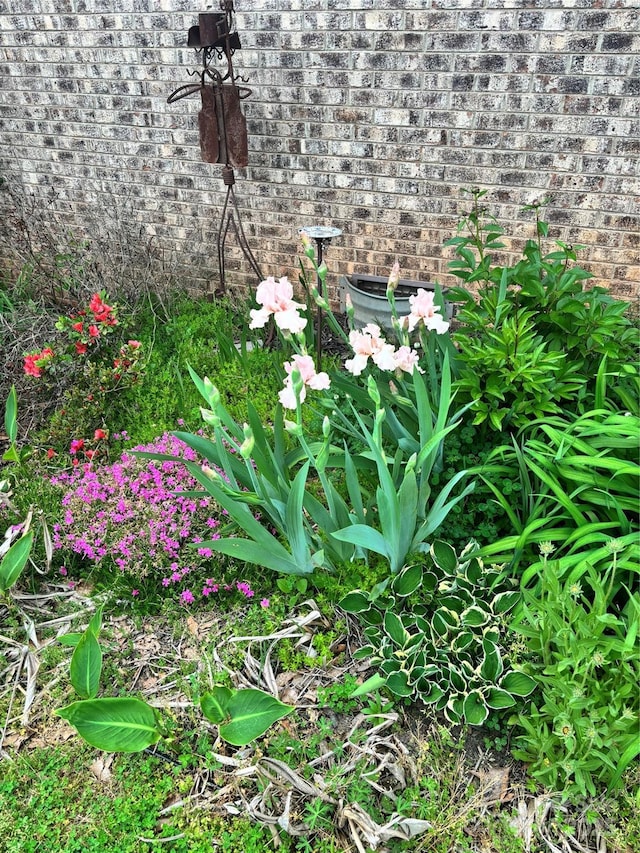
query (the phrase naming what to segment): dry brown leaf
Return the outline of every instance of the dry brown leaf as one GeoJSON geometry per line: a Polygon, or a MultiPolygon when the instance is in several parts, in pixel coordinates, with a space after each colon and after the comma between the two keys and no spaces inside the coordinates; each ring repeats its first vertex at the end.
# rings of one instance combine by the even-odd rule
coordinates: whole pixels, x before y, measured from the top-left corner
{"type": "Polygon", "coordinates": [[[186,620],[187,629],[191,634],[194,638],[199,638],[199,634],[200,630],[197,622],[192,616],[188,616],[186,620]]]}
{"type": "Polygon", "coordinates": [[[97,757],[91,764],[89,768],[91,774],[95,777],[98,782],[107,782],[111,777],[111,771],[110,769],[114,759],[114,754],[108,754],[106,755],[97,757]]]}
{"type": "Polygon", "coordinates": [[[509,802],[513,799],[513,794],[509,788],[510,767],[490,767],[490,768],[473,771],[473,775],[477,778],[480,784],[480,794],[485,805],[509,802]]]}

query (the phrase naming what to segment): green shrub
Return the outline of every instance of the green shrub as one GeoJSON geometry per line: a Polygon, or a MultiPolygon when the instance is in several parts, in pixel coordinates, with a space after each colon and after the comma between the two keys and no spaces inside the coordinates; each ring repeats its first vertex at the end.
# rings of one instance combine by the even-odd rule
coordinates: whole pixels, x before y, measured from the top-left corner
{"type": "Polygon", "coordinates": [[[640,696],[637,690],[640,668],[637,652],[637,639],[640,626],[640,596],[623,586],[624,600],[616,596],[617,543],[612,542],[608,559],[586,564],[580,579],[559,580],[558,564],[548,559],[545,547],[542,572],[535,591],[524,589],[524,603],[513,622],[513,629],[525,639],[531,659],[528,669],[540,687],[542,697],[523,713],[512,719],[524,731],[515,740],[514,756],[529,763],[532,776],[553,790],[561,790],[568,797],[596,795],[602,787],[616,788],[624,771],[640,751],[638,736],[640,696]]]}
{"type": "Polygon", "coordinates": [[[447,543],[435,541],[425,565],[418,563],[407,567],[390,582],[383,582],[370,592],[353,590],[339,602],[342,609],[358,615],[363,624],[367,644],[355,654],[359,658],[367,658],[382,671],[363,684],[353,695],[358,695],[384,686],[396,696],[416,699],[442,711],[450,722],[481,725],[492,712],[515,706],[518,697],[528,695],[535,686],[532,679],[505,666],[501,653],[504,616],[517,604],[519,597],[496,567],[485,568],[481,561],[469,555],[475,544],[471,543],[459,557],[447,543]]]}
{"type": "MultiPolygon", "coordinates": [[[[482,468],[477,471],[510,519],[514,533],[482,548],[482,554],[498,561],[510,560],[516,567],[523,557],[533,563],[526,575],[535,576],[542,564],[534,561],[534,546],[543,541],[552,541],[557,549],[558,565],[563,577],[584,557],[586,550],[593,550],[596,557],[609,539],[616,538],[626,545],[635,543],[640,525],[638,498],[640,491],[640,467],[638,460],[640,418],[598,410],[577,417],[567,415],[529,424],[512,443],[496,448],[482,468]],[[518,489],[509,488],[508,493],[497,484],[502,481],[518,483],[518,489]]],[[[626,559],[618,561],[621,569],[626,566],[626,559]]]]}
{"type": "Polygon", "coordinates": [[[638,343],[638,331],[625,315],[628,305],[611,297],[603,287],[582,288],[592,274],[576,266],[576,249],[558,242],[556,250],[544,253],[541,240],[548,235],[548,225],[540,219],[540,204],[528,207],[536,213],[536,238],[526,242],[522,259],[510,267],[496,264],[493,253],[503,248],[503,230],[478,202],[487,191],[473,190],[473,208],[462,222],[467,231],[446,242],[453,247],[458,258],[450,263],[451,272],[468,284],[478,284],[478,300],[462,288],[450,290],[448,297],[463,302],[457,317],[461,324],[453,337],[460,350],[458,387],[471,401],[475,424],[487,423],[494,430],[523,427],[532,419],[554,414],[567,407],[579,412],[602,405],[602,384],[608,384],[613,407],[620,405],[637,413],[639,373],[633,365],[638,343]]]}

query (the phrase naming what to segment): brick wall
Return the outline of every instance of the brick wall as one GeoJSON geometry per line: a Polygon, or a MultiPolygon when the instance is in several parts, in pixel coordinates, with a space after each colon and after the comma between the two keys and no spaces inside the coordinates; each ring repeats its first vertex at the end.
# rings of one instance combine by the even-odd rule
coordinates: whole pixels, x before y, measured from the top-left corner
{"type": "MultiPolygon", "coordinates": [[[[462,187],[487,187],[490,209],[514,237],[514,250],[531,234],[531,217],[520,213],[522,206],[548,194],[554,199],[547,211],[553,237],[586,246],[579,258],[597,279],[625,298],[639,295],[640,283],[640,6],[611,0],[367,0],[235,0],[243,48],[234,59],[254,92],[242,105],[248,122],[250,164],[235,186],[249,242],[265,274],[295,273],[298,228],[306,224],[331,224],[345,231],[326,256],[333,273],[360,271],[384,275],[397,256],[406,277],[447,282],[447,251],[443,247],[464,207],[462,187]]],[[[166,98],[200,62],[185,36],[202,9],[179,0],[0,0],[0,174],[44,203],[55,226],[93,236],[108,229],[111,218],[129,217],[141,236],[175,257],[185,283],[217,287],[215,240],[223,190],[219,167],[200,162],[197,127],[198,97],[167,105],[166,98]]],[[[251,272],[230,235],[227,267],[236,286],[252,280],[251,272]]]]}

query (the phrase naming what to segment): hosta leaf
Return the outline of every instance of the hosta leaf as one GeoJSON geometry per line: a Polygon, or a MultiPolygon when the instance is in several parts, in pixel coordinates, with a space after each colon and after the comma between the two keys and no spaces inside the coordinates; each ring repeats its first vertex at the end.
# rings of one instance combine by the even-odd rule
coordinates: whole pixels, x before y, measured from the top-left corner
{"type": "Polygon", "coordinates": [[[395,695],[401,697],[407,697],[411,695],[414,689],[409,684],[409,678],[407,673],[403,671],[399,671],[389,675],[386,681],[387,688],[395,695]]]}
{"type": "Polygon", "coordinates": [[[488,614],[478,606],[473,605],[465,610],[461,615],[461,624],[472,627],[479,627],[485,624],[489,618],[489,614],[488,614]]]}
{"type": "Polygon", "coordinates": [[[391,611],[386,611],[383,623],[385,632],[398,647],[403,647],[409,639],[409,635],[399,617],[391,611]]]}
{"type": "Polygon", "coordinates": [[[365,593],[359,590],[355,590],[348,593],[338,602],[338,606],[349,613],[361,613],[369,609],[370,605],[369,596],[365,593]]]}
{"type": "Polygon", "coordinates": [[[428,691],[428,692],[422,694],[421,699],[424,703],[429,704],[437,703],[444,696],[444,692],[437,684],[432,684],[428,691]]]}
{"type": "Polygon", "coordinates": [[[438,579],[437,575],[432,572],[427,572],[423,574],[422,583],[422,590],[428,593],[435,591],[438,585],[438,579]]]}
{"type": "Polygon", "coordinates": [[[366,659],[372,656],[376,651],[375,647],[371,645],[367,645],[362,647],[355,652],[354,651],[353,658],[356,660],[361,660],[366,659]]]}
{"type": "Polygon", "coordinates": [[[157,725],[156,711],[144,702],[134,697],[93,699],[77,702],[56,711],[57,715],[68,721],[89,744],[99,749],[109,752],[138,752],[155,743],[160,739],[161,733],[157,725]]]}
{"type": "Polygon", "coordinates": [[[535,679],[521,672],[512,671],[506,674],[502,679],[499,686],[503,690],[515,696],[525,697],[533,692],[537,685],[535,679]]]}
{"type": "Polygon", "coordinates": [[[489,710],[486,705],[482,694],[478,691],[472,691],[464,698],[463,707],[463,715],[466,721],[471,725],[482,725],[488,716],[489,710]]]}
{"type": "Polygon", "coordinates": [[[492,603],[493,612],[498,615],[504,614],[510,612],[520,600],[521,596],[520,592],[515,590],[500,593],[495,596],[492,603]]]}
{"type": "Polygon", "coordinates": [[[504,690],[497,688],[492,688],[487,693],[485,699],[487,706],[492,709],[497,710],[513,707],[516,703],[516,701],[511,694],[508,693],[504,690]]]}
{"type": "Polygon", "coordinates": [[[452,546],[440,540],[437,540],[432,543],[430,550],[433,559],[436,565],[448,574],[454,574],[458,563],[456,553],[452,546]]]}
{"type": "Polygon", "coordinates": [[[502,673],[503,669],[503,665],[500,653],[498,647],[491,641],[483,637],[482,644],[484,655],[484,659],[480,669],[481,676],[488,682],[495,683],[502,673]]]}
{"type": "Polygon", "coordinates": [[[401,597],[409,596],[415,592],[420,587],[423,576],[423,572],[422,567],[418,564],[409,566],[402,570],[392,583],[392,588],[394,593],[401,597]]]}

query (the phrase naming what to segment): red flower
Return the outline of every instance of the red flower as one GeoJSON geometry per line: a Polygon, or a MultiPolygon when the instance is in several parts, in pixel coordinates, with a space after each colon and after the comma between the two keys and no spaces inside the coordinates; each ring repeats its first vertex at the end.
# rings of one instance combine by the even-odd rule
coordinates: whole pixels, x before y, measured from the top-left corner
{"type": "Polygon", "coordinates": [[[86,451],[85,452],[85,457],[90,460],[92,459],[95,453],[95,450],[88,450],[86,451]]]}
{"type": "Polygon", "coordinates": [[[89,309],[93,312],[101,311],[104,304],[102,298],[99,293],[93,294],[89,303],[89,309]]]}
{"type": "Polygon", "coordinates": [[[31,375],[35,377],[40,377],[42,374],[42,369],[45,368],[55,355],[51,348],[45,347],[41,352],[29,354],[24,357],[24,370],[27,375],[31,375]]]}
{"type": "Polygon", "coordinates": [[[99,337],[100,333],[99,328],[95,325],[90,325],[89,328],[89,335],[94,338],[95,338],[99,337]]]}
{"type": "Polygon", "coordinates": [[[128,346],[132,349],[137,349],[141,346],[141,342],[136,340],[129,340],[128,342],[128,346]]]}
{"type": "Polygon", "coordinates": [[[33,376],[37,378],[42,375],[42,370],[36,363],[39,357],[39,354],[33,354],[25,356],[24,361],[24,370],[25,374],[33,376]]]}
{"type": "Polygon", "coordinates": [[[81,321],[74,323],[73,322],[72,327],[73,329],[78,332],[82,332],[83,328],[83,324],[81,321]]]}
{"type": "Polygon", "coordinates": [[[84,439],[73,439],[70,445],[70,452],[72,455],[76,453],[84,448],[84,439]]]}
{"type": "Polygon", "coordinates": [[[56,457],[56,454],[53,448],[49,448],[47,451],[47,457],[50,461],[55,455],[56,457]]]}
{"type": "Polygon", "coordinates": [[[107,432],[101,429],[96,429],[94,435],[94,440],[98,441],[107,438],[107,432]]]}
{"type": "Polygon", "coordinates": [[[82,354],[86,353],[87,349],[87,344],[85,344],[79,341],[77,341],[75,345],[76,353],[78,354],[82,354]]]}

